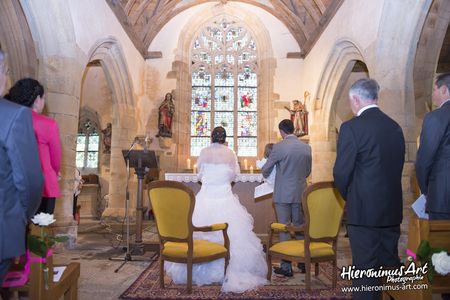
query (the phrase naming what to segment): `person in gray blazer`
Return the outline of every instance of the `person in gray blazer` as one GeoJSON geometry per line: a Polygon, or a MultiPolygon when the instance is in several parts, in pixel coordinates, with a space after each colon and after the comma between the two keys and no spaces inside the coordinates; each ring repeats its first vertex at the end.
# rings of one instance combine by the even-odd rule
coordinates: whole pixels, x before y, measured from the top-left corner
{"type": "Polygon", "coordinates": [[[420,139],[420,146],[417,153],[416,166],[416,173],[421,192],[426,196],[426,210],[431,220],[450,219],[450,73],[446,73],[438,76],[435,82],[432,98],[433,103],[439,108],[427,114],[424,119],[420,139]]]}
{"type": "MultiPolygon", "coordinates": [[[[25,254],[25,233],[27,222],[35,213],[40,203],[43,185],[43,177],[39,160],[37,144],[32,125],[31,110],[26,107],[17,105],[0,97],[0,287],[9,268],[11,258],[25,254]]],[[[6,83],[6,56],[0,49],[0,95],[3,94],[6,83]]]]}
{"type": "MultiPolygon", "coordinates": [[[[285,224],[291,224],[298,226],[304,223],[304,220],[301,205],[301,198],[307,184],[305,179],[311,174],[311,147],[307,144],[299,140],[294,134],[294,126],[291,120],[285,119],[280,122],[278,127],[283,140],[273,146],[273,149],[262,169],[262,173],[264,178],[268,177],[275,165],[276,167],[276,173],[274,185],[273,200],[277,216],[278,222],[285,224]]],[[[274,273],[290,277],[293,276],[291,262],[282,260],[280,268],[275,268],[274,273]]],[[[280,240],[285,241],[290,238],[289,233],[280,233],[280,240]]],[[[298,239],[303,237],[297,236],[298,239]]]]}

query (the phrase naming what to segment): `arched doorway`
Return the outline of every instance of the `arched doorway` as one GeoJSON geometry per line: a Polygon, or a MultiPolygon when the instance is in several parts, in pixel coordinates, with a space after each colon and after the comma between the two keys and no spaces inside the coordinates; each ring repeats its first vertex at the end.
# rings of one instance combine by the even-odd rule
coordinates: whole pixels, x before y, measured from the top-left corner
{"type": "Polygon", "coordinates": [[[369,72],[361,52],[357,46],[352,42],[348,40],[340,40],[332,50],[325,68],[322,74],[317,90],[316,105],[322,109],[314,111],[311,127],[310,144],[314,150],[313,155],[312,182],[316,181],[333,180],[332,171],[336,155],[336,146],[337,132],[341,123],[351,117],[349,110],[347,99],[347,92],[350,85],[356,80],[364,77],[368,77],[369,72]]]}
{"type": "MultiPolygon", "coordinates": [[[[125,215],[124,201],[125,197],[126,170],[121,151],[123,146],[129,143],[136,134],[136,123],[128,121],[134,118],[135,101],[130,77],[123,52],[121,47],[115,38],[110,37],[98,42],[91,50],[88,57],[88,63],[83,76],[84,78],[82,91],[91,84],[90,80],[96,81],[95,86],[99,95],[86,93],[90,96],[82,100],[82,105],[95,110],[99,113],[100,130],[104,130],[111,122],[111,145],[109,153],[103,153],[105,146],[100,146],[99,161],[99,175],[104,187],[102,193],[102,197],[108,193],[108,206],[103,212],[102,217],[115,217],[120,218],[125,215]],[[90,102],[89,97],[99,97],[102,99],[94,99],[90,102]]],[[[131,189],[130,194],[132,199],[137,194],[131,189]]],[[[93,90],[88,87],[85,92],[93,90]]],[[[134,198],[130,203],[135,203],[134,198]]],[[[101,138],[105,137],[101,133],[101,138]]]]}

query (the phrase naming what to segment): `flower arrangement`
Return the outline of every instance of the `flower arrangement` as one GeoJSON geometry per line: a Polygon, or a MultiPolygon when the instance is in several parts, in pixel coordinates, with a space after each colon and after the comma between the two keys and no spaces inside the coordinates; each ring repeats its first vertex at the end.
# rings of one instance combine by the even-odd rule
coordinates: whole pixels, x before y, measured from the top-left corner
{"type": "Polygon", "coordinates": [[[450,257],[445,249],[441,247],[435,248],[431,247],[428,241],[422,240],[417,250],[416,255],[418,259],[423,264],[428,263],[429,270],[428,273],[428,278],[431,283],[433,279],[434,271],[442,275],[447,275],[450,271],[450,257]]]}
{"type": "Polygon", "coordinates": [[[40,213],[36,215],[31,219],[34,224],[40,226],[40,235],[29,234],[27,238],[27,244],[29,251],[40,257],[43,264],[44,279],[45,283],[45,288],[48,289],[48,274],[49,270],[46,264],[46,258],[52,255],[51,248],[58,242],[66,242],[69,238],[66,236],[56,236],[50,235],[45,231],[45,227],[57,221],[54,219],[52,214],[40,213]]]}

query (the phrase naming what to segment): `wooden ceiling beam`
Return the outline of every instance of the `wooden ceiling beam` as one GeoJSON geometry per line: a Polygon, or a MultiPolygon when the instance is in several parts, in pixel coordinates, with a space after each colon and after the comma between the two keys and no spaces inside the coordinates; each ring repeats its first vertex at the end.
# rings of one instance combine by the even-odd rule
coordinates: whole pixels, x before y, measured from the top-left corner
{"type": "Polygon", "coordinates": [[[129,0],[126,4],[124,8],[125,13],[126,15],[130,15],[131,10],[133,6],[134,6],[137,1],[138,0],[129,0]]]}
{"type": "Polygon", "coordinates": [[[322,16],[318,14],[316,10],[312,4],[309,0],[301,0],[302,3],[306,10],[313,20],[315,24],[319,24],[319,22],[321,17],[322,16]]]}
{"type": "Polygon", "coordinates": [[[106,0],[107,3],[121,24],[123,28],[132,42],[136,48],[141,54],[143,56],[147,49],[144,49],[143,44],[141,39],[139,39],[135,31],[133,26],[129,22],[128,16],[126,15],[124,10],[116,1],[112,0],[106,0]]]}
{"type": "Polygon", "coordinates": [[[322,0],[313,0],[317,6],[320,11],[321,15],[323,15],[326,9],[326,8],[322,0]]]}

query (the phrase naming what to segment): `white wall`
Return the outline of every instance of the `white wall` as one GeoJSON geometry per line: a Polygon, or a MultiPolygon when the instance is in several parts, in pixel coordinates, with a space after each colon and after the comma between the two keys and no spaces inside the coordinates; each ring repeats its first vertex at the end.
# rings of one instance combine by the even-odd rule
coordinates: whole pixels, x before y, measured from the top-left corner
{"type": "MultiPolygon", "coordinates": [[[[303,67],[300,71],[302,79],[300,83],[301,88],[310,91],[314,100],[317,91],[319,82],[323,71],[330,56],[334,46],[339,40],[344,39],[352,41],[361,50],[369,48],[376,43],[384,0],[370,1],[372,0],[345,0],[329,24],[305,59],[303,67]]],[[[362,52],[363,56],[368,52],[362,52]]],[[[370,67],[368,63],[369,71],[370,73],[370,67]]]]}
{"type": "Polygon", "coordinates": [[[77,46],[87,55],[93,46],[100,40],[111,36],[117,39],[122,48],[128,67],[128,71],[132,80],[134,92],[139,96],[142,92],[143,71],[144,63],[143,58],[129,38],[114,14],[108,5],[105,0],[78,0],[74,1],[67,1],[72,16],[77,46]]]}

